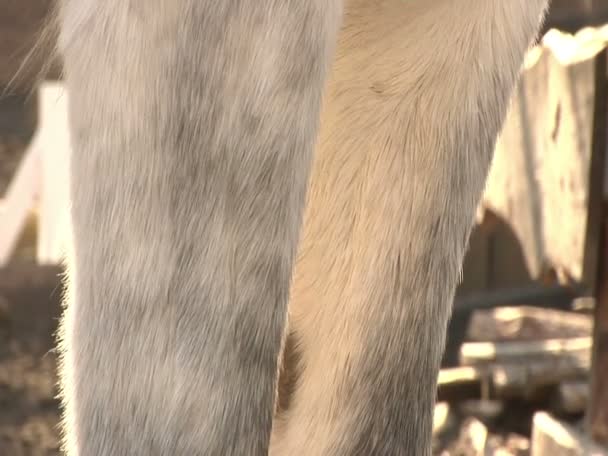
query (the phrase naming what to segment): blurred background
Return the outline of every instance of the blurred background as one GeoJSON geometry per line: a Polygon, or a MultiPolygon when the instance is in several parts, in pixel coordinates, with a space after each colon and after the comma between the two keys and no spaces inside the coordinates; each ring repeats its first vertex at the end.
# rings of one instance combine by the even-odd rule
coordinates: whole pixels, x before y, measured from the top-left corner
{"type": "MultiPolygon", "coordinates": [[[[608,253],[605,201],[607,193],[608,69],[608,0],[554,0],[538,45],[530,51],[496,150],[495,159],[463,269],[463,279],[457,293],[439,385],[434,430],[435,455],[603,455],[608,441],[608,253]]],[[[56,361],[53,336],[60,316],[62,227],[65,222],[67,139],[65,104],[67,97],[61,84],[61,61],[49,61],[52,42],[31,53],[53,6],[52,0],[0,0],[0,456],[59,455],[59,410],[56,395],[56,361]],[[27,66],[22,67],[26,55],[32,55],[27,66]]]]}

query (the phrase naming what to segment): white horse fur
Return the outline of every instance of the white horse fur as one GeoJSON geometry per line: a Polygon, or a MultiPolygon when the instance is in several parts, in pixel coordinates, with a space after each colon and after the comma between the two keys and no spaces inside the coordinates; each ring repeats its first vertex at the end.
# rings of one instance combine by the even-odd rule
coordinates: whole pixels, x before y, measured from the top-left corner
{"type": "Polygon", "coordinates": [[[68,256],[66,308],[60,333],[62,393],[66,452],[69,456],[244,455],[294,456],[429,455],[435,389],[453,294],[495,144],[525,54],[539,28],[548,0],[60,0],[57,16],[70,105],[73,250],[68,256]]]}

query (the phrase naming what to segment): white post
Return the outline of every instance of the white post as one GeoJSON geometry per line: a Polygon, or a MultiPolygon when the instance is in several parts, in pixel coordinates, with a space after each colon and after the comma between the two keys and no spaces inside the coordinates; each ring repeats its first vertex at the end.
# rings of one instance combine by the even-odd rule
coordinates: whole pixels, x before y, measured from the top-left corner
{"type": "Polygon", "coordinates": [[[39,213],[39,224],[37,254],[37,260],[39,264],[57,264],[61,262],[69,237],[68,215],[69,205],[69,162],[71,151],[68,126],[68,95],[66,89],[61,83],[54,82],[41,84],[39,91],[39,129],[32,146],[41,150],[42,174],[39,213]]]}
{"type": "Polygon", "coordinates": [[[6,265],[10,260],[30,212],[34,206],[36,199],[40,193],[41,169],[41,161],[38,149],[29,147],[8,188],[5,197],[0,202],[0,267],[6,265]]]}
{"type": "Polygon", "coordinates": [[[62,84],[55,82],[45,82],[39,86],[39,108],[38,127],[21,165],[11,183],[4,199],[0,201],[0,267],[9,262],[29,214],[33,207],[38,203],[38,230],[37,263],[42,264],[59,264],[71,237],[68,223],[69,195],[69,160],[71,152],[68,127],[67,102],[67,93],[62,84]]]}

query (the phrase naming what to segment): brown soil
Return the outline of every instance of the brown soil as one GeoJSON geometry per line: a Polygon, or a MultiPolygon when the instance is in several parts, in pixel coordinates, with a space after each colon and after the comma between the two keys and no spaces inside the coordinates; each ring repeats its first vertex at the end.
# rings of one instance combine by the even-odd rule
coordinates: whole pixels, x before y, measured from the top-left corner
{"type": "Polygon", "coordinates": [[[36,269],[25,266],[0,271],[0,455],[13,456],[54,456],[60,454],[58,433],[59,411],[56,395],[56,357],[52,350],[54,335],[60,311],[59,271],[55,268],[36,269]]]}

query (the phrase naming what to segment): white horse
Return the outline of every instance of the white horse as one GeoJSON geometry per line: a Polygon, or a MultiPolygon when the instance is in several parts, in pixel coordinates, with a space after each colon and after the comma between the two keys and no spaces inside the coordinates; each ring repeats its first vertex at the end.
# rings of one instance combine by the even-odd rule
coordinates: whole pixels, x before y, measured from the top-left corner
{"type": "Polygon", "coordinates": [[[478,201],[481,196],[497,136],[526,51],[537,33],[549,0],[60,0],[58,19],[70,104],[73,249],[69,257],[67,305],[61,333],[61,380],[65,417],[65,449],[70,456],[231,455],[316,456],[429,455],[434,397],[450,308],[478,201]]]}

